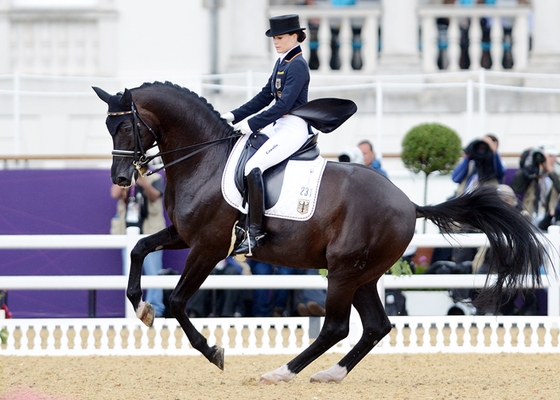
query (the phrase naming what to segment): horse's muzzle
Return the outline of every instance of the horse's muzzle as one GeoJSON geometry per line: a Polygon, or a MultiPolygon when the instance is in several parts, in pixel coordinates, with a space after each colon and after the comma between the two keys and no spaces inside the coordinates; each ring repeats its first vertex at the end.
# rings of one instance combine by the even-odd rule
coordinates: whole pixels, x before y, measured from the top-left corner
{"type": "Polygon", "coordinates": [[[129,163],[124,167],[123,163],[114,161],[111,167],[111,179],[113,183],[122,187],[127,187],[131,185],[134,174],[136,170],[135,170],[134,166],[129,163]]]}

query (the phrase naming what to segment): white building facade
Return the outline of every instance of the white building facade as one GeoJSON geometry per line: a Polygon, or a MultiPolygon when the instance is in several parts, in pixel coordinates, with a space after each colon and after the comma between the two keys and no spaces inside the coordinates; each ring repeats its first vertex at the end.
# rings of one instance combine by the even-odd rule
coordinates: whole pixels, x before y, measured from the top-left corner
{"type": "MultiPolygon", "coordinates": [[[[434,0],[357,0],[355,5],[339,7],[326,0],[316,0],[314,5],[294,5],[297,1],[263,0],[161,0],[156,3],[148,0],[0,0],[0,152],[9,168],[14,158],[29,156],[110,155],[111,141],[104,127],[105,106],[90,89],[97,85],[110,92],[140,86],[144,81],[167,80],[185,86],[207,98],[220,113],[235,108],[258,91],[267,80],[276,56],[265,33],[270,16],[297,12],[309,37],[302,46],[313,71],[309,97],[346,97],[358,103],[358,113],[334,133],[320,137],[319,145],[324,155],[332,156],[364,139],[370,139],[394,176],[405,171],[398,157],[403,136],[418,123],[438,122],[453,128],[465,142],[490,131],[501,139],[500,149],[512,167],[522,149],[546,141],[556,142],[560,122],[560,33],[560,2],[556,0],[495,1],[493,5],[444,4],[434,0]]],[[[68,161],[34,161],[37,166],[68,166],[68,161]]],[[[96,160],[96,165],[107,166],[110,160],[96,160]]]]}

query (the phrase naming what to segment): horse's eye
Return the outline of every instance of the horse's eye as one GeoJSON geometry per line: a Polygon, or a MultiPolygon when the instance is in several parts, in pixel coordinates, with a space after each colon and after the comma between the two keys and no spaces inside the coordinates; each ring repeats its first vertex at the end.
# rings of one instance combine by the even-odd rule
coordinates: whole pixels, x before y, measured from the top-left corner
{"type": "Polygon", "coordinates": [[[127,134],[131,132],[132,130],[132,125],[126,124],[127,125],[123,125],[123,129],[124,133],[128,133],[127,134]]]}

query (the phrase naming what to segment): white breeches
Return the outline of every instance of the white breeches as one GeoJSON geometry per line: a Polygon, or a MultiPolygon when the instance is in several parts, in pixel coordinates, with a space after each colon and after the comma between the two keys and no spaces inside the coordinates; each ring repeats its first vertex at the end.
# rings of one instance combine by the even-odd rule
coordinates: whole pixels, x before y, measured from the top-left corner
{"type": "Polygon", "coordinates": [[[270,137],[253,156],[247,163],[244,171],[246,176],[255,168],[260,168],[262,172],[271,167],[283,161],[299,149],[306,141],[308,137],[308,130],[307,123],[299,117],[291,115],[286,115],[281,118],[274,124],[269,125],[260,131],[270,137]]]}

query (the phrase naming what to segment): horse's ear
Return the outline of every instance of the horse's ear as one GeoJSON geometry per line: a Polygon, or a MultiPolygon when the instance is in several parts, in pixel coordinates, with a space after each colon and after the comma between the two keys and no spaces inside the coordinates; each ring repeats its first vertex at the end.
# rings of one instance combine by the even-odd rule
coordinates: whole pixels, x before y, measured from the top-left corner
{"type": "Polygon", "coordinates": [[[108,104],[109,101],[109,97],[110,99],[111,95],[103,90],[101,88],[92,86],[92,88],[101,100],[108,104]]]}
{"type": "Polygon", "coordinates": [[[124,92],[122,95],[122,96],[119,101],[119,104],[126,107],[130,107],[132,103],[132,95],[130,90],[125,88],[124,92]]]}

